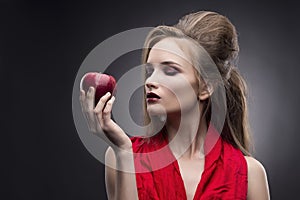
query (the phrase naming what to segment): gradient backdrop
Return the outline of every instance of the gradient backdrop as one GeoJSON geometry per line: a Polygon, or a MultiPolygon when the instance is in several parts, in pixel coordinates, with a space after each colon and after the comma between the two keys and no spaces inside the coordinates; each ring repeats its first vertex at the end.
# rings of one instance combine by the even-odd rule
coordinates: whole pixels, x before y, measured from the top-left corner
{"type": "MultiPolygon", "coordinates": [[[[0,78],[3,89],[1,93],[1,146],[3,154],[1,158],[4,188],[0,198],[7,199],[45,200],[49,199],[93,200],[106,199],[104,179],[104,166],[89,153],[80,141],[73,121],[72,110],[72,90],[76,74],[82,62],[89,52],[105,39],[122,31],[134,28],[164,24],[174,24],[182,15],[199,10],[210,10],[219,12],[229,18],[238,30],[240,45],[239,69],[248,82],[251,97],[249,101],[251,122],[256,149],[255,156],[265,167],[267,171],[272,199],[276,200],[287,199],[295,199],[299,196],[300,164],[299,148],[300,138],[298,128],[300,70],[299,65],[300,53],[299,49],[300,39],[299,6],[293,1],[235,1],[231,0],[159,1],[113,1],[108,2],[94,1],[28,1],[0,0],[0,78]]],[[[115,68],[110,69],[112,73],[123,73],[138,62],[128,59],[124,62],[116,61],[115,68]]],[[[132,116],[136,118],[135,110],[131,108],[132,116]]]]}

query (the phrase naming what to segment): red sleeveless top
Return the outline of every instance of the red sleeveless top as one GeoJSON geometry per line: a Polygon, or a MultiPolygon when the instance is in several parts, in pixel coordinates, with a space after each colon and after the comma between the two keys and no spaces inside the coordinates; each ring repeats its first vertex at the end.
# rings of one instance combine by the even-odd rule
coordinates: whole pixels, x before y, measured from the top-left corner
{"type": "MultiPolygon", "coordinates": [[[[133,146],[134,157],[138,195],[140,200],[186,200],[187,198],[183,180],[181,176],[178,163],[168,146],[168,138],[161,132],[147,139],[140,137],[132,137],[131,139],[133,146]]],[[[201,178],[194,195],[194,200],[247,200],[247,163],[241,151],[225,141],[221,138],[216,130],[211,125],[209,127],[204,145],[205,159],[204,169],[201,178]]]]}

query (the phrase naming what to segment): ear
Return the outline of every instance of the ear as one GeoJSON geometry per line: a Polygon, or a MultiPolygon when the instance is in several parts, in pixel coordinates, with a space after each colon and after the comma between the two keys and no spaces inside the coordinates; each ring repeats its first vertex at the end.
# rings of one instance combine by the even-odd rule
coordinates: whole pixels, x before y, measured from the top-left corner
{"type": "Polygon", "coordinates": [[[201,88],[200,89],[198,96],[198,98],[202,101],[203,101],[207,99],[212,95],[213,91],[213,86],[210,84],[203,84],[201,88]]]}

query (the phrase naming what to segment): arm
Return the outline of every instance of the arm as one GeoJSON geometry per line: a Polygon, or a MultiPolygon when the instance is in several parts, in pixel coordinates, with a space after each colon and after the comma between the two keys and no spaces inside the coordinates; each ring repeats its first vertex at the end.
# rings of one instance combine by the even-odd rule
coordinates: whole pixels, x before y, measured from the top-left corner
{"type": "Polygon", "coordinates": [[[137,190],[135,173],[127,172],[125,171],[134,171],[134,163],[133,159],[132,154],[126,154],[119,152],[114,151],[110,146],[106,151],[105,160],[105,178],[107,194],[109,200],[122,199],[129,200],[133,200],[138,199],[138,195],[137,190]]]}
{"type": "Polygon", "coordinates": [[[105,157],[105,179],[107,195],[109,200],[114,199],[115,199],[115,188],[116,170],[116,162],[114,153],[111,147],[109,147],[106,152],[105,157]]]}
{"type": "Polygon", "coordinates": [[[253,157],[245,156],[247,162],[248,168],[248,192],[247,199],[250,200],[269,200],[270,198],[268,182],[266,172],[262,164],[254,158],[253,157]]]}
{"type": "Polygon", "coordinates": [[[112,108],[115,98],[109,93],[100,98],[100,99],[95,108],[94,103],[95,90],[92,86],[87,93],[86,95],[84,90],[81,90],[80,101],[83,113],[86,119],[90,132],[100,137],[112,147],[107,150],[105,159],[106,165],[106,186],[109,200],[133,200],[138,199],[133,158],[132,149],[132,144],[130,139],[121,128],[111,118],[111,114],[112,108]]]}

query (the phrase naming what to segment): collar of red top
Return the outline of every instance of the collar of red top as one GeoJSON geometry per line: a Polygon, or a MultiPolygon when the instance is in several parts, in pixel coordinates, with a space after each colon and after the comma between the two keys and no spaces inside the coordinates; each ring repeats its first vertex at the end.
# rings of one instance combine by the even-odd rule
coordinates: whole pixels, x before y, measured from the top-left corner
{"type": "Polygon", "coordinates": [[[218,160],[222,150],[222,142],[220,133],[218,132],[214,126],[210,123],[208,129],[205,140],[204,144],[205,162],[205,169],[206,169],[210,168],[215,161],[218,160]]]}

